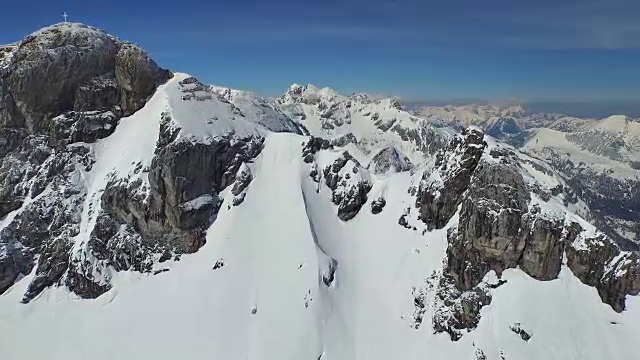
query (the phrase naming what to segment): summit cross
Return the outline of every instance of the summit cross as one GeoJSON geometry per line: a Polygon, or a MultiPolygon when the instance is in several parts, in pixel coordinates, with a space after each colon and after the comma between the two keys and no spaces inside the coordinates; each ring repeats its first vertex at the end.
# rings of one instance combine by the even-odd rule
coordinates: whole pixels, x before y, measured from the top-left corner
{"type": "Polygon", "coordinates": [[[63,16],[65,24],[66,22],[67,24],[67,21],[68,15],[65,11],[62,16],[63,16]]]}

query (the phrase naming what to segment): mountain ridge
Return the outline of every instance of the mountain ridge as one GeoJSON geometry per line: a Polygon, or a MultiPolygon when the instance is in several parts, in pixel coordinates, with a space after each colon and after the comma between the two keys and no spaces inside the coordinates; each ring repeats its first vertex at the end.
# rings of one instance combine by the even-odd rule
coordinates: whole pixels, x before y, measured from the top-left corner
{"type": "MultiPolygon", "coordinates": [[[[76,73],[47,104],[12,103],[17,80],[34,77],[29,57],[14,56],[0,72],[0,90],[7,105],[0,119],[3,137],[0,191],[4,215],[0,223],[0,357],[10,359],[127,359],[131,358],[328,359],[420,359],[427,355],[459,359],[563,359],[578,356],[587,360],[635,358],[634,344],[640,333],[640,258],[590,223],[595,211],[552,162],[543,160],[489,135],[477,125],[455,132],[404,111],[395,100],[375,100],[305,86],[293,87],[277,102],[246,92],[205,84],[187,74],[162,70],[140,49],[106,41],[114,60],[96,72],[96,64],[82,62],[76,73]],[[123,48],[128,56],[121,66],[116,59],[123,48]]],[[[36,37],[17,47],[39,44],[36,49],[74,55],[86,52],[85,36],[61,36],[62,42],[41,41],[36,37]]],[[[52,58],[51,69],[66,68],[65,56],[52,58]]],[[[57,25],[63,32],[76,25],[57,25]]]]}

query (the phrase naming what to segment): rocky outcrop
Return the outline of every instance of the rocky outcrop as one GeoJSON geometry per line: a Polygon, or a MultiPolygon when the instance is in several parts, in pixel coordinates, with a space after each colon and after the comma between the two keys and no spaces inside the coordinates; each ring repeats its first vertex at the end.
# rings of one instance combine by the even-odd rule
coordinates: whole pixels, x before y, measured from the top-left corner
{"type": "Polygon", "coordinates": [[[460,136],[453,139],[447,148],[439,151],[429,170],[425,172],[419,187],[415,205],[420,211],[420,218],[431,229],[444,227],[456,211],[471,180],[472,175],[479,162],[485,147],[484,134],[477,129],[470,129],[460,136]]]}
{"type": "Polygon", "coordinates": [[[302,153],[302,158],[305,163],[311,163],[315,160],[315,155],[318,151],[327,149],[332,148],[330,141],[322,138],[312,136],[303,144],[302,153]]]}
{"type": "Polygon", "coordinates": [[[249,185],[253,179],[253,176],[249,167],[244,163],[243,163],[238,170],[237,175],[236,173],[235,181],[232,187],[231,192],[234,197],[233,202],[234,207],[240,205],[244,200],[246,196],[246,190],[249,185]]]}
{"type": "MultiPolygon", "coordinates": [[[[73,238],[79,234],[81,216],[87,193],[81,174],[92,169],[94,161],[90,148],[84,144],[94,142],[113,133],[119,119],[140,109],[158,86],[168,80],[173,74],[160,68],[137,46],[123,42],[97,29],[79,24],[64,23],[43,29],[27,37],[14,46],[5,47],[0,64],[0,217],[12,216],[0,234],[0,295],[20,276],[30,273],[38,261],[32,280],[22,300],[29,301],[50,285],[67,284],[80,295],[97,294],[96,288],[106,289],[105,284],[90,285],[85,275],[93,272],[95,264],[91,262],[78,262],[72,256],[73,238]],[[84,266],[84,275],[72,270],[84,266]]],[[[93,255],[117,269],[135,268],[133,260],[124,259],[132,249],[116,244],[115,240],[96,238],[89,245],[93,255]],[[102,247],[112,252],[108,257],[102,247]]]]}
{"type": "Polygon", "coordinates": [[[410,161],[410,160],[394,147],[387,147],[379,152],[373,157],[368,166],[369,171],[374,174],[381,175],[392,173],[402,172],[410,170],[413,166],[410,161]]]}
{"type": "Polygon", "coordinates": [[[376,199],[374,199],[371,203],[371,210],[372,214],[377,214],[381,213],[386,205],[386,201],[384,198],[380,197],[376,199]]]}
{"type": "Polygon", "coordinates": [[[9,64],[0,74],[1,103],[0,124],[12,128],[26,128],[30,134],[51,132],[52,118],[71,111],[75,112],[110,111],[117,117],[126,116],[140,109],[158,85],[170,78],[171,73],[158,67],[143,50],[134,45],[121,42],[101,31],[81,24],[60,24],[42,30],[27,37],[19,44],[9,64]]]}
{"type": "Polygon", "coordinates": [[[442,305],[434,316],[434,329],[449,333],[454,341],[462,335],[461,330],[477,327],[480,308],[488,303],[489,297],[482,296],[487,285],[482,282],[486,274],[493,270],[499,278],[504,270],[517,267],[537,280],[552,280],[558,277],[566,253],[567,265],[581,281],[596,288],[602,300],[618,311],[623,311],[625,295],[640,293],[640,258],[637,252],[622,250],[613,240],[602,234],[595,237],[587,235],[595,231],[590,225],[561,207],[575,203],[574,196],[565,185],[543,185],[535,179],[543,177],[554,178],[553,173],[533,160],[500,146],[491,146],[487,151],[482,132],[471,130],[466,135],[453,141],[450,147],[440,153],[424,174],[418,190],[416,204],[420,211],[421,219],[430,228],[444,227],[457,211],[458,215],[456,225],[449,229],[446,262],[440,289],[442,305]]]}
{"type": "Polygon", "coordinates": [[[142,107],[150,95],[154,92],[158,85],[166,81],[171,75],[171,73],[158,67],[156,63],[140,48],[132,44],[125,43],[120,46],[115,58],[115,69],[114,67],[115,78],[121,91],[121,97],[120,105],[125,115],[133,113],[142,107]]]}
{"type": "Polygon", "coordinates": [[[119,179],[108,184],[102,197],[102,206],[105,211],[119,221],[131,226],[139,232],[145,242],[170,246],[180,252],[194,252],[204,244],[204,233],[211,223],[220,206],[219,192],[236,181],[236,176],[242,164],[256,157],[262,148],[263,139],[250,137],[242,139],[231,136],[212,139],[207,143],[184,141],[176,141],[157,149],[148,174],[149,182],[149,192],[144,190],[141,183],[130,183],[126,180],[119,179]]]}
{"type": "Polygon", "coordinates": [[[0,292],[5,291],[20,274],[27,275],[35,265],[35,260],[38,260],[34,278],[27,290],[23,301],[28,301],[40,293],[45,287],[59,283],[68,266],[69,250],[71,246],[70,239],[79,233],[80,214],[86,194],[85,189],[77,182],[79,174],[84,168],[83,164],[88,154],[84,151],[76,151],[84,147],[74,147],[57,153],[52,150],[37,173],[23,183],[19,183],[20,187],[30,189],[26,195],[32,198],[29,202],[21,205],[22,210],[0,231],[0,258],[4,258],[6,263],[10,264],[5,272],[6,278],[0,280],[4,285],[0,292]],[[46,192],[41,184],[47,185],[46,192]]]}
{"type": "Polygon", "coordinates": [[[444,274],[440,279],[436,289],[435,308],[432,320],[432,325],[435,333],[443,332],[448,333],[452,341],[458,341],[465,333],[474,329],[478,326],[480,319],[480,310],[485,306],[490,304],[492,299],[487,290],[481,287],[476,287],[467,291],[460,291],[455,285],[454,281],[448,274],[444,274]]]}
{"type": "Polygon", "coordinates": [[[359,174],[361,166],[349,153],[345,151],[338,156],[331,165],[324,168],[323,173],[325,183],[332,191],[332,202],[338,206],[338,216],[341,220],[346,221],[355,217],[367,200],[367,195],[373,186],[370,182],[359,174]]]}
{"type": "Polygon", "coordinates": [[[334,151],[330,141],[315,137],[310,137],[302,146],[302,152],[303,162],[311,164],[309,176],[319,183],[324,179],[324,183],[331,191],[331,199],[334,204],[338,206],[337,213],[338,217],[343,221],[347,221],[355,217],[367,201],[367,195],[372,187],[370,176],[366,170],[362,168],[359,162],[346,151],[338,152],[334,151]],[[328,150],[332,151],[331,157],[322,157],[334,159],[326,163],[316,163],[316,154],[323,150],[328,150]]]}
{"type": "Polygon", "coordinates": [[[624,311],[626,295],[638,295],[640,291],[640,255],[636,252],[621,251],[618,246],[604,235],[586,238],[579,243],[566,247],[567,264],[572,271],[583,283],[595,287],[604,302],[611,305],[617,312],[624,311]]]}

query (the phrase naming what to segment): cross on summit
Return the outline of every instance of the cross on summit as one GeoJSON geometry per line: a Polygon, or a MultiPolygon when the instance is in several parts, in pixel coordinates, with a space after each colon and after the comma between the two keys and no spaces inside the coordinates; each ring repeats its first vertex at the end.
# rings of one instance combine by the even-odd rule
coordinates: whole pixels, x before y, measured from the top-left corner
{"type": "Polygon", "coordinates": [[[67,23],[68,14],[65,12],[67,11],[65,11],[62,16],[63,16],[65,24],[66,23],[67,23]]]}

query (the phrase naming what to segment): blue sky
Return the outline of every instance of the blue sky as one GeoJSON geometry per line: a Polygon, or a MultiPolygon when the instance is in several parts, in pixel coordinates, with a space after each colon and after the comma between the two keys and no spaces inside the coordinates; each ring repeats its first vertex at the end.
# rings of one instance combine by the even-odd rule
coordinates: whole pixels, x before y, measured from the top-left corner
{"type": "Polygon", "coordinates": [[[640,0],[449,0],[441,1],[419,0],[320,0],[234,1],[102,0],[31,0],[27,2],[11,1],[2,5],[3,20],[0,24],[0,43],[12,42],[41,27],[62,20],[60,15],[65,9],[70,15],[70,20],[94,25],[122,38],[140,44],[164,67],[195,75],[205,82],[252,90],[271,96],[281,95],[292,82],[329,86],[345,93],[360,91],[399,96],[407,99],[434,101],[471,99],[497,101],[516,99],[524,101],[627,102],[640,100],[640,0]]]}

